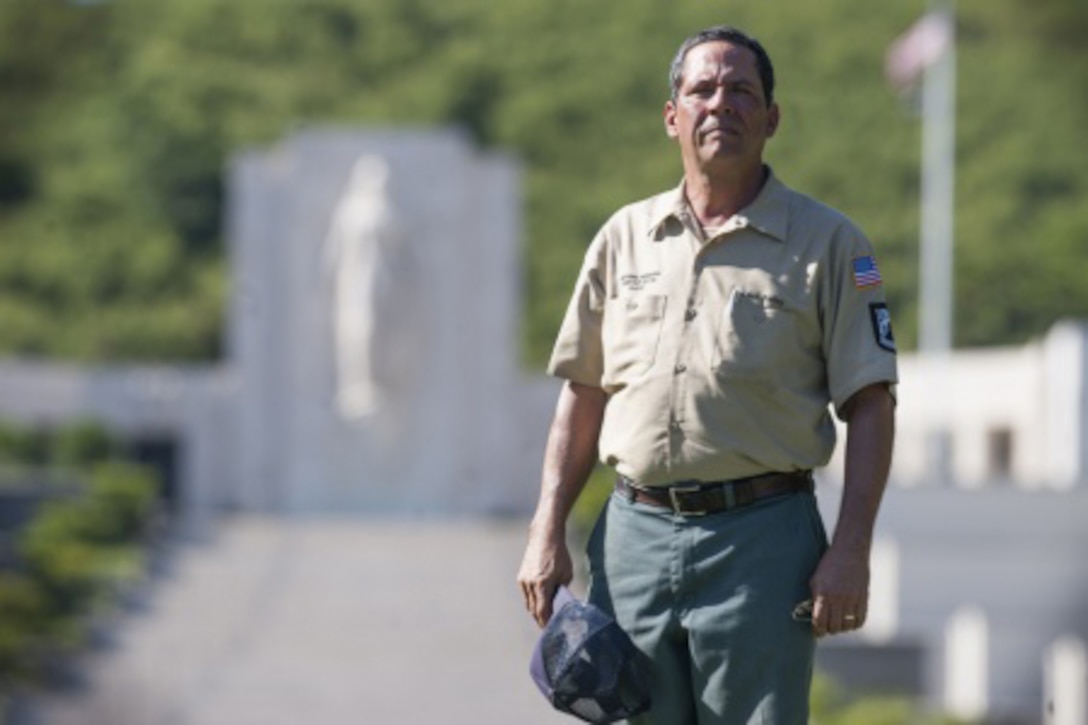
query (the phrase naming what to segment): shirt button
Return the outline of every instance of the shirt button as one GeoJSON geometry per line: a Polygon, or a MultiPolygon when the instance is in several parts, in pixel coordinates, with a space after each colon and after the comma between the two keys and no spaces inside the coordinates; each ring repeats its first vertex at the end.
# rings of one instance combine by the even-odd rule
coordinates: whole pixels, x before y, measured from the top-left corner
{"type": "Polygon", "coordinates": [[[685,365],[681,363],[676,365],[674,369],[675,373],[682,373],[686,371],[686,365],[685,365]]]}
{"type": "Polygon", "coordinates": [[[697,313],[694,308],[687,308],[685,315],[685,320],[689,321],[694,319],[697,313]]]}

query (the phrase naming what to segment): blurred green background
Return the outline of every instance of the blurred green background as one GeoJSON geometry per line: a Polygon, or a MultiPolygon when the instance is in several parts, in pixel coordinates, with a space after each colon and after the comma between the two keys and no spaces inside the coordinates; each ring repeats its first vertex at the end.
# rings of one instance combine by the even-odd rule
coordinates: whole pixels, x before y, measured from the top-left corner
{"type": "MultiPolygon", "coordinates": [[[[888,3],[854,0],[797,3],[628,0],[604,4],[559,0],[98,0],[3,0],[0,4],[0,355],[88,360],[210,360],[220,354],[227,276],[222,226],[224,164],[239,148],[273,143],[296,128],[312,125],[461,125],[481,147],[502,149],[525,160],[524,360],[532,368],[544,363],[585,247],[595,230],[618,205],[674,185],[681,176],[677,151],[661,130],[667,64],[680,39],[701,26],[726,21],[751,30],[766,44],[777,65],[784,124],[769,150],[770,161],[784,181],[841,209],[860,223],[876,243],[900,340],[909,349],[916,338],[920,124],[913,100],[898,97],[883,80],[886,47],[926,8],[922,0],[888,3]]],[[[956,217],[956,343],[962,345],[1018,343],[1040,333],[1061,316],[1088,316],[1088,158],[1081,137],[1088,123],[1087,3],[1082,0],[962,0],[958,3],[959,51],[956,217]]]]}

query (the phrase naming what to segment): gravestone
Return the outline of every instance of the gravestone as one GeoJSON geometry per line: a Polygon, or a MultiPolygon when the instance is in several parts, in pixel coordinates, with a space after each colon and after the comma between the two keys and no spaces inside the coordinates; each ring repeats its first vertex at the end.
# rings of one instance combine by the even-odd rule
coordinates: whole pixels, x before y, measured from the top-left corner
{"type": "Polygon", "coordinates": [[[520,310],[520,190],[518,165],[505,155],[479,152],[458,132],[316,130],[299,133],[274,148],[241,154],[231,165],[228,194],[233,281],[227,352],[238,382],[239,475],[232,504],[245,509],[392,512],[525,512],[535,500],[547,424],[558,388],[555,382],[521,373],[517,363],[520,310]]]}

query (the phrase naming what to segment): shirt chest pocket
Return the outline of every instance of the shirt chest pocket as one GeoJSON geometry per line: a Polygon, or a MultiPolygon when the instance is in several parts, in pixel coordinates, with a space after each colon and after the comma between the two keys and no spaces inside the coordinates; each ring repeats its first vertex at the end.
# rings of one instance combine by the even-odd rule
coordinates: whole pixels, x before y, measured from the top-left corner
{"type": "Polygon", "coordinates": [[[784,295],[734,290],[722,314],[717,330],[713,363],[718,374],[737,378],[772,378],[795,358],[800,343],[798,326],[800,315],[784,295]]]}
{"type": "Polygon", "coordinates": [[[603,330],[606,381],[615,382],[632,379],[646,373],[653,364],[661,337],[667,297],[659,295],[641,295],[637,296],[614,298],[606,302],[603,330]]]}

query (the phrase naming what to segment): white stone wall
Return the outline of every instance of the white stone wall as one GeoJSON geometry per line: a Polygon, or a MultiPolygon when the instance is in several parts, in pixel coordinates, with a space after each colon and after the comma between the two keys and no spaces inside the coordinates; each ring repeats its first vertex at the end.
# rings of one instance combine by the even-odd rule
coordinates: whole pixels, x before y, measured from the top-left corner
{"type": "Polygon", "coordinates": [[[545,434],[557,385],[525,375],[518,367],[518,325],[520,318],[520,170],[507,156],[479,152],[458,132],[330,131],[303,132],[271,150],[240,157],[233,166],[230,185],[232,260],[241,277],[231,317],[230,346],[241,384],[240,411],[243,421],[241,494],[243,506],[296,510],[353,510],[397,512],[526,511],[535,499],[545,434]],[[336,410],[331,304],[333,296],[322,247],[333,215],[356,161],[363,156],[379,158],[389,170],[388,196],[418,267],[408,284],[415,308],[407,321],[423,333],[421,354],[403,362],[418,367],[415,387],[392,398],[373,416],[350,420],[336,410]]]}
{"type": "MultiPolygon", "coordinates": [[[[821,647],[860,641],[871,644],[918,643],[925,649],[925,686],[927,698],[938,707],[967,680],[983,682],[988,712],[1034,718],[1043,710],[1045,666],[1048,649],[1062,637],[1088,638],[1088,568],[1084,564],[1084,552],[1088,550],[1088,492],[1025,491],[1012,488],[975,490],[895,487],[888,490],[878,521],[877,553],[894,550],[894,556],[878,555],[873,558],[872,602],[877,629],[837,640],[825,641],[821,647]],[[980,611],[986,623],[987,652],[981,671],[957,674],[950,670],[949,625],[965,607],[980,611]]],[[[837,488],[827,487],[820,490],[821,509],[831,529],[837,515],[837,488]]]]}
{"type": "Polygon", "coordinates": [[[233,486],[238,477],[236,463],[237,424],[232,414],[237,380],[224,368],[131,366],[108,368],[85,368],[73,365],[41,362],[4,361],[0,363],[0,417],[43,428],[56,427],[77,419],[91,419],[102,423],[120,437],[134,439],[161,436],[176,440],[178,457],[179,502],[184,512],[196,515],[229,505],[234,501],[233,486]]]}
{"type": "MultiPolygon", "coordinates": [[[[1084,382],[1088,365],[1085,325],[1064,322],[1054,327],[1044,339],[1019,347],[961,350],[946,358],[928,358],[915,354],[901,354],[898,394],[896,447],[891,479],[894,485],[911,486],[953,485],[965,488],[1009,486],[1030,490],[1041,489],[1070,490],[1088,485],[1086,421],[1088,417],[1084,382]],[[1009,474],[1000,476],[995,470],[992,436],[1006,430],[1012,443],[1009,474]],[[948,436],[947,474],[941,476],[942,466],[933,446],[933,435],[942,432],[948,436]]],[[[842,445],[824,475],[833,481],[841,479],[842,445]]],[[[840,424],[840,440],[844,440],[845,428],[840,424]]]]}
{"type": "MultiPolygon", "coordinates": [[[[1066,693],[1058,710],[1078,712],[1088,686],[1075,661],[1060,674],[1048,674],[1054,642],[1088,642],[1088,572],[1083,555],[1088,549],[1088,507],[1085,372],[1088,361],[1088,327],[1068,321],[1055,326],[1043,339],[1021,347],[958,351],[949,358],[936,361],[901,355],[896,448],[891,481],[878,521],[871,595],[876,629],[849,639],[874,645],[917,643],[925,650],[925,694],[935,707],[970,709],[977,706],[989,717],[1031,722],[1044,715],[1054,688],[1066,693]],[[994,477],[990,433],[1000,428],[1011,432],[1012,452],[1008,477],[994,477]],[[969,646],[971,638],[952,624],[965,612],[977,614],[982,625],[982,655],[955,646],[957,638],[969,646]],[[948,476],[942,477],[928,438],[936,430],[948,431],[951,443],[948,476]],[[1062,685],[1047,685],[1046,676],[1062,685]]],[[[830,466],[820,473],[822,511],[832,530],[841,492],[842,445],[830,466]]]]}

